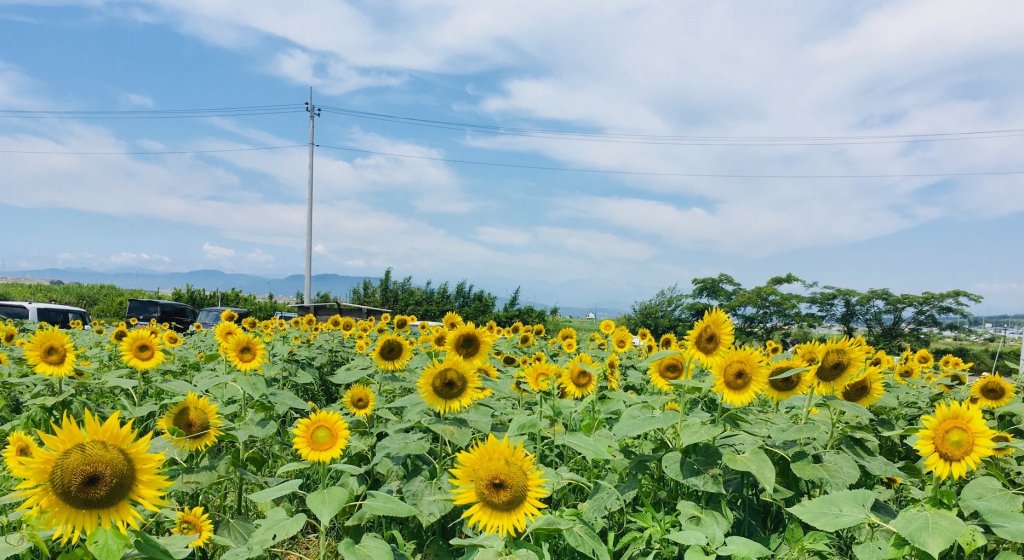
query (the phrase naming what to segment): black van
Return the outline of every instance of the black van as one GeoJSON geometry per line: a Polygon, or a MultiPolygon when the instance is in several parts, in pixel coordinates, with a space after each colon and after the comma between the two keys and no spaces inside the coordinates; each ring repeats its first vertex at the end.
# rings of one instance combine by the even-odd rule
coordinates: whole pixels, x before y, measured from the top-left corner
{"type": "Polygon", "coordinates": [[[241,323],[242,320],[250,316],[250,311],[244,308],[230,307],[206,307],[199,311],[197,322],[201,324],[205,328],[214,328],[220,321],[221,314],[226,310],[231,310],[235,312],[238,317],[236,322],[241,323]]]}
{"type": "Polygon", "coordinates": [[[147,299],[129,299],[125,319],[126,323],[132,318],[137,319],[139,323],[148,323],[154,318],[158,324],[169,323],[172,329],[179,332],[183,332],[189,329],[196,321],[198,314],[194,308],[186,304],[167,300],[147,299]]]}

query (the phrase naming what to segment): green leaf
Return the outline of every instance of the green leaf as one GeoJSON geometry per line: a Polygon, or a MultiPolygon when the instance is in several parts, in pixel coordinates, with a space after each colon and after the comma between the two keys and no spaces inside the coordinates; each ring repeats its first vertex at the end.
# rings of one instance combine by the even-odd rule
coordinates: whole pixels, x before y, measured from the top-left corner
{"type": "Polygon", "coordinates": [[[679,413],[674,411],[662,412],[657,412],[645,405],[636,405],[626,410],[622,415],[612,430],[614,435],[617,440],[634,437],[641,434],[675,424],[679,419],[679,413]]]}
{"type": "Polygon", "coordinates": [[[351,539],[345,539],[338,547],[338,551],[344,560],[393,560],[394,556],[390,545],[379,536],[373,533],[368,533],[363,535],[358,545],[351,539]]]}
{"type": "Polygon", "coordinates": [[[28,537],[22,533],[12,533],[3,535],[0,539],[0,560],[2,560],[25,551],[31,548],[32,544],[28,537]]]}
{"type": "Polygon", "coordinates": [[[473,435],[472,430],[468,427],[445,421],[446,422],[432,422],[428,424],[429,429],[438,434],[447,441],[459,447],[465,447],[472,441],[473,435]]]}
{"type": "Polygon", "coordinates": [[[296,534],[305,526],[307,519],[306,515],[301,513],[290,517],[284,509],[278,507],[268,511],[266,519],[256,521],[257,529],[252,533],[247,547],[251,550],[262,551],[275,544],[290,538],[296,534]]]}
{"type": "Polygon", "coordinates": [[[769,495],[773,493],[776,473],[773,463],[762,449],[755,447],[748,450],[741,455],[730,452],[723,454],[723,461],[729,467],[735,470],[751,473],[755,478],[765,489],[769,495]]]}
{"type": "Polygon", "coordinates": [[[667,534],[664,538],[676,543],[686,546],[705,546],[708,542],[707,537],[701,532],[693,530],[683,530],[681,531],[677,531],[667,534]]]}
{"type": "Polygon", "coordinates": [[[597,434],[593,435],[587,435],[577,432],[571,432],[556,437],[555,442],[569,447],[583,455],[588,460],[610,460],[614,457],[609,453],[609,446],[611,439],[607,437],[598,437],[597,434]]]}
{"type": "Polygon", "coordinates": [[[684,421],[681,427],[682,433],[679,440],[681,448],[685,448],[691,445],[713,439],[723,432],[722,427],[715,425],[689,419],[684,421]]]}
{"type": "Polygon", "coordinates": [[[965,555],[969,556],[973,551],[986,545],[988,541],[979,527],[972,525],[968,525],[964,531],[957,537],[956,541],[963,549],[965,555]]]}
{"type": "Polygon", "coordinates": [[[386,493],[377,491],[368,491],[366,500],[365,500],[361,509],[370,515],[398,517],[408,517],[417,515],[417,510],[413,507],[396,497],[386,493]]]}
{"type": "Polygon", "coordinates": [[[508,429],[506,433],[509,436],[528,434],[532,435],[540,430],[542,426],[540,419],[535,416],[532,415],[528,416],[516,416],[510,421],[508,429]]]}
{"type": "Polygon", "coordinates": [[[1024,543],[1024,514],[1017,511],[992,511],[982,514],[982,519],[995,534],[1004,539],[1018,543],[1024,543]]]}
{"type": "Polygon", "coordinates": [[[610,560],[609,551],[593,529],[588,525],[579,520],[574,525],[563,531],[562,536],[565,542],[584,555],[584,556],[601,560],[610,560]]]}
{"type": "Polygon", "coordinates": [[[822,454],[822,462],[814,463],[812,457],[791,463],[791,468],[794,474],[801,478],[823,483],[833,490],[841,490],[846,489],[860,478],[860,471],[856,462],[846,453],[833,451],[822,454]]]}
{"type": "Polygon", "coordinates": [[[804,522],[820,530],[831,532],[861,524],[871,517],[871,507],[875,500],[875,494],[869,490],[861,489],[834,492],[820,497],[805,501],[787,509],[804,522]]]}
{"type": "Polygon", "coordinates": [[[116,528],[99,528],[90,533],[86,543],[86,547],[96,558],[96,560],[120,560],[130,545],[130,541],[128,536],[123,534],[116,528]]]}
{"type": "Polygon", "coordinates": [[[292,493],[299,489],[303,481],[300,479],[292,479],[266,489],[247,495],[249,499],[255,502],[260,503],[270,502],[276,499],[292,493]]]}
{"type": "Polygon", "coordinates": [[[966,526],[964,522],[951,512],[943,510],[917,509],[905,509],[891,522],[891,526],[910,544],[938,559],[940,553],[953,545],[959,535],[963,533],[966,526]]]}
{"type": "Polygon", "coordinates": [[[526,532],[523,534],[523,538],[533,532],[550,533],[560,533],[574,525],[574,521],[563,518],[553,515],[540,515],[533,523],[528,523],[526,532]]]}
{"type": "Polygon", "coordinates": [[[417,510],[417,518],[425,529],[450,511],[454,507],[450,498],[450,489],[445,480],[427,480],[417,477],[405,483],[403,493],[405,500],[417,510]]]}
{"type": "Polygon", "coordinates": [[[738,536],[730,536],[726,538],[725,545],[717,549],[717,554],[721,556],[731,556],[736,559],[745,558],[759,558],[771,555],[773,551],[752,540],[738,536]]]}
{"type": "Polygon", "coordinates": [[[976,512],[983,514],[994,512],[1019,512],[1024,504],[1024,498],[1003,487],[997,479],[989,476],[984,476],[973,480],[964,487],[960,495],[959,506],[966,516],[976,512]]]}
{"type": "Polygon", "coordinates": [[[808,368],[804,367],[797,367],[771,377],[768,379],[775,380],[782,379],[790,377],[798,374],[808,370],[808,368]]]}
{"type": "Polygon", "coordinates": [[[336,373],[328,378],[332,382],[339,385],[345,385],[360,380],[374,372],[373,367],[368,367],[364,364],[350,363],[338,369],[336,373]]]}
{"type": "Polygon", "coordinates": [[[306,497],[306,503],[308,508],[317,518],[322,526],[327,526],[334,518],[348,503],[352,496],[351,490],[336,485],[310,493],[306,497]]]}
{"type": "Polygon", "coordinates": [[[690,448],[685,456],[677,451],[669,452],[662,457],[662,467],[667,476],[695,489],[706,492],[725,493],[720,465],[722,457],[718,448],[710,444],[703,443],[690,448]]]}
{"type": "Polygon", "coordinates": [[[134,546],[137,551],[145,557],[154,560],[180,560],[174,555],[152,537],[142,532],[137,532],[134,546]]]}

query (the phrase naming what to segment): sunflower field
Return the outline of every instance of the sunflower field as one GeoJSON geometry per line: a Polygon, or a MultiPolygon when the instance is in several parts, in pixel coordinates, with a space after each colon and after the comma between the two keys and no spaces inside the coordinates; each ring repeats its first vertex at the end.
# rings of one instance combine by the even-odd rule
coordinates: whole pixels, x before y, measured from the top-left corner
{"type": "Polygon", "coordinates": [[[177,333],[162,325],[102,325],[60,331],[43,324],[0,324],[0,497],[0,558],[121,559],[473,559],[838,558],[1020,558],[1024,547],[1024,481],[1019,373],[968,377],[964,361],[919,350],[892,357],[859,339],[834,339],[784,348],[771,341],[760,347],[736,347],[732,319],[715,308],[681,338],[629,331],[607,319],[589,336],[568,328],[548,333],[543,325],[475,325],[450,312],[439,326],[402,315],[358,322],[350,318],[237,321],[228,311],[216,328],[177,333]]]}

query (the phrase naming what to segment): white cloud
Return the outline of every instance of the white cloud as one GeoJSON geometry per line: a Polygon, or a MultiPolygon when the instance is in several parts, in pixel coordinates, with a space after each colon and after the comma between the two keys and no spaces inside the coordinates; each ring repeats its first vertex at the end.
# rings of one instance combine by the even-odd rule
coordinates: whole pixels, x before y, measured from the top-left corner
{"type": "Polygon", "coordinates": [[[235,255],[235,250],[229,248],[218,246],[207,242],[203,244],[202,249],[205,259],[210,260],[222,260],[229,259],[235,255]]]}
{"type": "Polygon", "coordinates": [[[142,266],[160,269],[164,266],[172,263],[172,259],[163,255],[147,253],[119,252],[121,253],[111,255],[106,259],[108,263],[114,266],[142,266]]]}
{"type": "Polygon", "coordinates": [[[120,103],[133,108],[140,108],[147,109],[155,106],[155,102],[151,97],[137,93],[125,92],[118,96],[120,103]]]}
{"type": "Polygon", "coordinates": [[[252,251],[246,255],[246,259],[251,262],[262,264],[270,263],[276,260],[274,256],[265,252],[258,248],[257,248],[252,251]]]}

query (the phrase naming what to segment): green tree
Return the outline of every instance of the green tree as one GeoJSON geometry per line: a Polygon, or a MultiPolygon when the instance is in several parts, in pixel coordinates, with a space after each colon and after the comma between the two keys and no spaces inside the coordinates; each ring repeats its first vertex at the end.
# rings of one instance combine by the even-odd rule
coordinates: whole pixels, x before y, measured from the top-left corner
{"type": "Polygon", "coordinates": [[[896,294],[887,289],[870,289],[859,299],[864,312],[864,322],[869,343],[891,352],[897,352],[907,347],[927,347],[930,341],[932,331],[937,331],[943,328],[942,318],[954,317],[969,318],[968,308],[969,304],[982,302],[982,296],[962,290],[952,290],[938,293],[926,292],[919,295],[911,294],[896,294]]]}
{"type": "Polygon", "coordinates": [[[659,338],[666,333],[673,333],[677,336],[683,336],[691,323],[689,307],[690,302],[687,295],[679,291],[678,285],[674,285],[659,290],[652,298],[634,303],[629,314],[625,316],[625,324],[633,333],[642,328],[648,328],[654,336],[659,338]]]}
{"type": "Polygon", "coordinates": [[[864,302],[865,304],[864,294],[852,289],[830,286],[826,286],[810,295],[809,303],[816,312],[817,317],[820,321],[838,324],[842,329],[845,336],[851,337],[856,336],[857,325],[863,324],[865,312],[864,302]]]}

